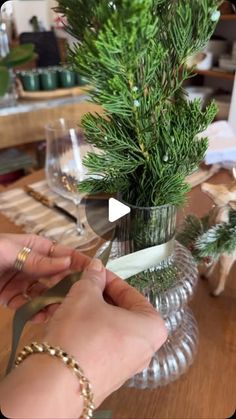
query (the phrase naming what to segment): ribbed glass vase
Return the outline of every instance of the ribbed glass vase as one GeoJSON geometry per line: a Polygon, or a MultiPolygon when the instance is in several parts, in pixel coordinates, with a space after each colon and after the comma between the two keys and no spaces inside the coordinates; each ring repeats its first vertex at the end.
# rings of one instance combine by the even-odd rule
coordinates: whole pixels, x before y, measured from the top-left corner
{"type": "MultiPolygon", "coordinates": [[[[175,241],[173,254],[169,255],[162,263],[128,279],[129,283],[143,293],[146,297],[161,314],[165,321],[169,333],[168,340],[154,356],[148,369],[132,378],[127,384],[130,387],[143,388],[154,388],[165,385],[177,379],[185,372],[192,363],[197,350],[198,336],[198,330],[196,322],[187,304],[192,297],[197,283],[198,275],[197,269],[190,252],[175,241]]],[[[117,230],[117,237],[112,249],[111,258],[118,257],[149,247],[162,244],[174,239],[176,228],[176,207],[169,205],[147,208],[134,207],[129,205],[132,213],[120,220],[117,230]]]]}

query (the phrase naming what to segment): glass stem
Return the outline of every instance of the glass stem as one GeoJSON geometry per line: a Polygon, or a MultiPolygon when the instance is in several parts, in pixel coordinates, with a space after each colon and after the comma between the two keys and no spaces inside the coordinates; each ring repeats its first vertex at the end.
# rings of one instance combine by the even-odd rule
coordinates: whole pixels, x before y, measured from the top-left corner
{"type": "Polygon", "coordinates": [[[76,209],[76,229],[79,235],[83,235],[84,231],[84,229],[83,225],[81,221],[80,206],[80,202],[82,201],[78,200],[74,200],[74,202],[76,209]]]}

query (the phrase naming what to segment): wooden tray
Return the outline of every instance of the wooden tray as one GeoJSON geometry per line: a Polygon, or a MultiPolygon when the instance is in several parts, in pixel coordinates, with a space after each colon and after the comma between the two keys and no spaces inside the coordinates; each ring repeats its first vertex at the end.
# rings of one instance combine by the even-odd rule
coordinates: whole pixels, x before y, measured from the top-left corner
{"type": "Polygon", "coordinates": [[[19,79],[17,79],[17,91],[19,99],[32,100],[45,100],[54,99],[71,96],[75,96],[82,95],[86,94],[91,88],[89,85],[81,86],[77,86],[70,88],[62,88],[50,91],[36,91],[32,92],[24,90],[22,85],[19,79]]]}

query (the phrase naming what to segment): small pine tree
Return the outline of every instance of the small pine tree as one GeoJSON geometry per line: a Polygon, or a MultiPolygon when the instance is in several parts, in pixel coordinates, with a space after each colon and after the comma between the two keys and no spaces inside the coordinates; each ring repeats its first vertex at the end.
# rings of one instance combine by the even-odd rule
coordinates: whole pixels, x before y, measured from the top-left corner
{"type": "Polygon", "coordinates": [[[100,192],[120,192],[125,200],[131,204],[142,206],[154,206],[166,204],[182,205],[189,187],[184,178],[197,167],[204,157],[208,143],[206,138],[196,139],[197,134],[206,129],[216,114],[216,107],[214,102],[203,111],[199,100],[189,102],[183,86],[184,81],[192,76],[192,69],[187,68],[186,63],[190,56],[203,49],[213,32],[220,15],[217,8],[222,1],[218,0],[58,0],[58,11],[67,17],[67,29],[78,41],[70,52],[70,58],[75,69],[87,79],[94,88],[91,94],[91,100],[103,107],[104,115],[86,114],[81,123],[84,130],[87,141],[101,150],[100,154],[90,153],[84,162],[92,176],[80,185],[80,190],[93,193],[100,192]]]}
{"type": "Polygon", "coordinates": [[[229,220],[230,221],[211,226],[212,212],[211,210],[204,218],[200,219],[194,215],[188,215],[185,219],[177,234],[177,240],[183,245],[189,249],[197,262],[205,261],[208,259],[217,259],[222,254],[230,254],[234,252],[236,248],[236,213],[234,210],[230,210],[229,216],[229,220]]]}

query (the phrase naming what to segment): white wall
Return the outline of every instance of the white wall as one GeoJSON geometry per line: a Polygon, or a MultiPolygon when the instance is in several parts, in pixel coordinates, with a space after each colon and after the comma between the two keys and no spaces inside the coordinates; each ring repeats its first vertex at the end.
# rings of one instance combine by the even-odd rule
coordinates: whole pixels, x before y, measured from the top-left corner
{"type": "Polygon", "coordinates": [[[55,26],[53,25],[55,25],[54,20],[54,19],[56,15],[54,11],[51,9],[57,6],[58,4],[56,0],[48,0],[48,5],[49,9],[50,19],[51,25],[55,26]]]}
{"type": "Polygon", "coordinates": [[[32,31],[32,27],[29,22],[29,21],[34,15],[38,17],[39,21],[41,21],[46,30],[50,30],[51,24],[51,19],[49,5],[49,0],[13,0],[13,14],[16,26],[17,33],[19,34],[23,32],[27,32],[32,31]]]}

